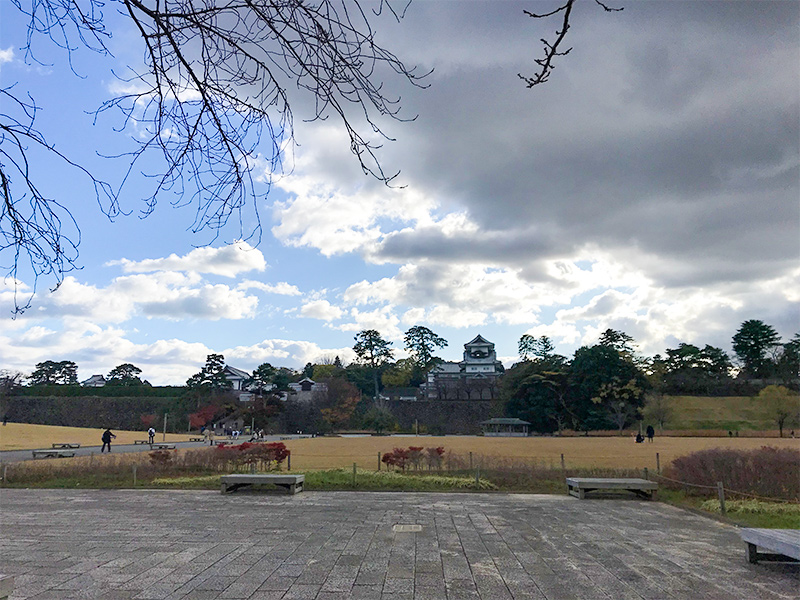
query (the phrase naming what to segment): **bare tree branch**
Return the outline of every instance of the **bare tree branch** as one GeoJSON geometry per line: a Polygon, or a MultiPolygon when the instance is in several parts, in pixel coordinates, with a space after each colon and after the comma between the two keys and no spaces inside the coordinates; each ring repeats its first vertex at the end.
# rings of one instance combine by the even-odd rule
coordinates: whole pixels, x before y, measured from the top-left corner
{"type": "MultiPolygon", "coordinates": [[[[556,39],[552,43],[544,39],[539,40],[544,44],[544,58],[533,60],[539,67],[538,72],[531,76],[518,75],[526,84],[528,88],[547,82],[552,71],[555,67],[552,61],[559,56],[566,56],[572,49],[571,47],[562,51],[558,50],[570,28],[570,20],[571,12],[576,0],[565,0],[564,4],[549,12],[539,14],[524,10],[523,12],[528,16],[535,19],[542,19],[563,13],[561,28],[555,31],[556,39]]],[[[598,0],[594,0],[595,4],[601,7],[607,12],[618,12],[624,10],[624,7],[614,8],[598,0]]]]}
{"type": "Polygon", "coordinates": [[[385,172],[377,153],[383,140],[389,140],[379,121],[385,118],[400,120],[400,98],[387,96],[382,82],[393,77],[422,88],[426,73],[418,73],[377,42],[371,22],[386,8],[390,18],[401,19],[409,2],[398,11],[389,0],[384,0],[368,15],[359,0],[168,0],[30,0],[30,8],[23,8],[20,0],[11,0],[29,18],[26,59],[35,61],[33,41],[45,35],[68,54],[72,70],[72,54],[79,46],[110,56],[107,42],[110,36],[103,10],[114,8],[129,19],[143,42],[144,69],[131,68],[119,78],[128,90],[102,103],[94,112],[96,122],[100,114],[117,109],[123,117],[119,131],[135,130],[130,151],[100,155],[126,164],[119,181],[112,186],[59,152],[35,129],[36,103],[32,100],[19,101],[13,86],[1,91],[27,116],[24,125],[11,114],[0,114],[3,211],[0,215],[0,233],[15,259],[4,268],[16,280],[22,255],[29,255],[35,278],[48,275],[60,282],[66,272],[76,266],[79,237],[65,235],[61,227],[64,220],[74,221],[65,205],[38,192],[27,143],[33,143],[76,168],[93,183],[102,210],[111,218],[124,214],[119,201],[131,178],[144,178],[151,183],[139,216],[147,217],[167,194],[173,206],[194,206],[193,232],[210,231],[215,239],[234,216],[242,239],[260,238],[261,227],[257,207],[258,199],[268,194],[273,176],[283,174],[286,154],[294,149],[294,106],[308,97],[313,107],[309,121],[334,118],[347,134],[350,148],[364,173],[390,185],[398,172],[385,172]],[[20,201],[34,202],[27,214],[20,211],[20,201]],[[265,182],[265,192],[255,184],[265,182]]]}

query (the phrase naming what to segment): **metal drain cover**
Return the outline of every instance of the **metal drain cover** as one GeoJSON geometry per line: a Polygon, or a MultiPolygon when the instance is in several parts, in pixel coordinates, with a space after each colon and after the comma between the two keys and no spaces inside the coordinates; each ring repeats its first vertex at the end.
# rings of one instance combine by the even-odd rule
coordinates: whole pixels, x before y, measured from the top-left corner
{"type": "Polygon", "coordinates": [[[395,524],[393,527],[393,531],[396,533],[415,532],[421,532],[422,526],[418,524],[395,524]]]}

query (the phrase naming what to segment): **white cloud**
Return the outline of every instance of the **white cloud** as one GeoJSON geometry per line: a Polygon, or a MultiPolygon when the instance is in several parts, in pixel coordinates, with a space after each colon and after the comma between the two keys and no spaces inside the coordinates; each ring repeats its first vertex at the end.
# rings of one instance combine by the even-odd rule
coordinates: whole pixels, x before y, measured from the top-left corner
{"type": "Polygon", "coordinates": [[[297,287],[286,282],[279,282],[275,284],[269,284],[261,282],[249,280],[245,280],[237,285],[237,289],[244,291],[251,289],[256,289],[271,294],[290,296],[297,296],[302,294],[297,287]]]}
{"type": "Polygon", "coordinates": [[[14,60],[15,56],[14,47],[10,47],[4,50],[0,48],[0,64],[11,62],[14,60]]]}
{"type": "Polygon", "coordinates": [[[300,316],[327,321],[332,321],[341,318],[343,311],[339,308],[330,304],[327,300],[314,300],[303,304],[300,310],[300,316]]]}
{"type": "Polygon", "coordinates": [[[38,298],[34,308],[19,316],[18,321],[27,322],[48,318],[90,318],[99,323],[121,323],[136,316],[157,317],[171,319],[194,318],[210,320],[251,318],[259,304],[257,297],[221,284],[215,285],[205,283],[195,274],[185,275],[173,272],[158,272],[118,277],[105,287],[83,284],[73,277],[67,277],[56,291],[38,298]]]}
{"type": "Polygon", "coordinates": [[[227,361],[235,366],[252,370],[265,362],[269,362],[275,366],[292,366],[299,368],[309,362],[314,362],[323,357],[338,355],[343,362],[351,362],[354,358],[353,348],[323,348],[313,342],[281,339],[269,339],[250,346],[237,346],[223,351],[227,361]]]}
{"type": "Polygon", "coordinates": [[[185,255],[179,256],[173,254],[166,258],[148,259],[137,261],[124,259],[107,262],[109,266],[120,265],[125,273],[141,273],[157,271],[177,271],[212,274],[232,278],[243,272],[255,270],[262,271],[266,268],[266,262],[260,250],[254,248],[245,242],[238,242],[233,244],[217,248],[207,247],[197,248],[185,255]]]}

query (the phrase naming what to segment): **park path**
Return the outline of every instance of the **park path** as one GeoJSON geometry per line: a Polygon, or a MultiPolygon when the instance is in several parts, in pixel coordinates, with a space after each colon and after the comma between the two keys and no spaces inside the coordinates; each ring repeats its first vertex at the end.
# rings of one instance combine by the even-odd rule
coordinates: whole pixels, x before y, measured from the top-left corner
{"type": "Polygon", "coordinates": [[[117,600],[306,599],[327,600],[552,599],[796,599],[800,590],[800,567],[794,564],[748,564],[735,528],[662,503],[611,499],[578,500],[570,497],[519,494],[307,492],[292,496],[256,492],[225,495],[207,491],[1,489],[0,494],[0,571],[16,576],[15,600],[70,600],[79,598],[117,600]]]}
{"type": "MultiPolygon", "coordinates": [[[[12,450],[0,451],[0,464],[34,460],[31,448],[22,450],[12,450]]],[[[149,444],[120,444],[112,443],[112,454],[148,452],[152,450],[149,444]]],[[[101,445],[83,445],[79,448],[68,450],[78,456],[89,456],[93,454],[101,454],[101,445]]],[[[168,441],[167,443],[179,449],[188,449],[208,447],[206,442],[178,442],[168,441]]],[[[268,442],[273,442],[291,439],[298,439],[309,436],[293,435],[281,435],[265,436],[261,441],[268,442]]],[[[217,436],[214,443],[238,444],[248,441],[249,436],[243,436],[235,440],[217,436]]],[[[160,445],[161,434],[157,434],[155,443],[160,445]]],[[[60,460],[58,459],[43,459],[47,460],[60,460]]],[[[147,435],[141,437],[145,439],[147,435]]]]}

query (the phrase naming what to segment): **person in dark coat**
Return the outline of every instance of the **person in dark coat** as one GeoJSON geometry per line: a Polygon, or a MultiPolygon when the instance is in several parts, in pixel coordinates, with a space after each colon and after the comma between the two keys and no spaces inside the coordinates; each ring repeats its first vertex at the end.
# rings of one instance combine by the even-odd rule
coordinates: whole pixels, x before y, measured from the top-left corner
{"type": "Polygon", "coordinates": [[[111,451],[111,442],[112,438],[116,438],[116,436],[112,433],[110,429],[106,429],[102,435],[101,439],[102,439],[103,444],[101,448],[101,453],[103,453],[107,446],[109,454],[111,451]]]}
{"type": "Polygon", "coordinates": [[[648,425],[646,429],[646,434],[649,442],[653,442],[654,435],[655,433],[654,429],[652,425],[648,425]]]}

